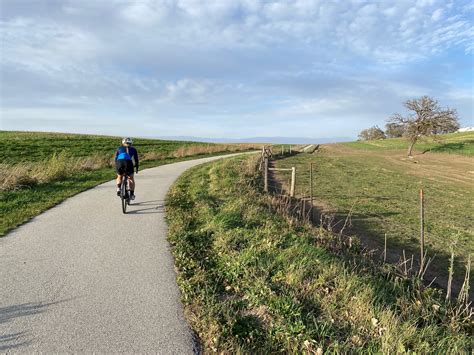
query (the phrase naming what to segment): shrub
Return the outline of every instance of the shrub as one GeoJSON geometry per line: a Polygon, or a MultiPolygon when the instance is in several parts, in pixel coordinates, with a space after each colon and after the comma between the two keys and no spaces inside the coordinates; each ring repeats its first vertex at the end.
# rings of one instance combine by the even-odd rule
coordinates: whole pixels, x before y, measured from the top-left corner
{"type": "Polygon", "coordinates": [[[395,123],[387,123],[385,127],[386,128],[385,132],[387,137],[390,138],[396,138],[403,137],[406,131],[404,125],[399,124],[395,123]]]}
{"type": "Polygon", "coordinates": [[[386,137],[385,133],[377,126],[370,127],[372,128],[362,130],[358,136],[359,140],[372,140],[385,139],[386,137]]]}

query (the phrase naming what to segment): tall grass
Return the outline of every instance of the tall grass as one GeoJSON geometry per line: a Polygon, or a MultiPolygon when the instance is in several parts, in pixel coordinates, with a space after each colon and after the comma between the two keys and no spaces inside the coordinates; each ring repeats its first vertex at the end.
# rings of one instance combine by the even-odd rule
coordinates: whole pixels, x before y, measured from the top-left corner
{"type": "Polygon", "coordinates": [[[22,164],[12,165],[4,164],[0,164],[0,191],[8,191],[31,186],[37,184],[37,180],[32,172],[33,168],[31,165],[22,164]]]}
{"type": "Polygon", "coordinates": [[[188,320],[201,339],[204,352],[235,353],[432,353],[467,353],[471,351],[472,324],[467,316],[455,312],[456,308],[445,301],[438,290],[421,287],[415,280],[400,278],[372,263],[358,242],[343,239],[340,235],[295,219],[290,213],[279,213],[270,196],[261,194],[261,180],[256,171],[257,163],[239,158],[197,167],[184,174],[172,188],[168,197],[167,217],[169,224],[169,236],[178,272],[178,280],[188,320]]]}
{"type": "Polygon", "coordinates": [[[93,155],[88,157],[80,158],[74,157],[64,151],[59,153],[55,153],[48,159],[42,161],[33,163],[21,163],[12,165],[4,164],[0,165],[0,191],[10,191],[33,186],[37,184],[42,184],[65,179],[80,171],[86,171],[97,170],[111,165],[111,159],[101,155],[93,155]]]}

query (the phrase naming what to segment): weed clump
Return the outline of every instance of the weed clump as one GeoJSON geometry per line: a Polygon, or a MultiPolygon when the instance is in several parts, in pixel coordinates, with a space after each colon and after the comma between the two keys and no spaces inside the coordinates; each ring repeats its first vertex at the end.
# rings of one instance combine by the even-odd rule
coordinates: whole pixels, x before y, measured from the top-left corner
{"type": "Polygon", "coordinates": [[[0,164],[0,191],[10,191],[21,188],[29,187],[34,185],[38,182],[36,177],[32,176],[32,166],[26,164],[16,165],[14,166],[6,164],[0,164]]]}

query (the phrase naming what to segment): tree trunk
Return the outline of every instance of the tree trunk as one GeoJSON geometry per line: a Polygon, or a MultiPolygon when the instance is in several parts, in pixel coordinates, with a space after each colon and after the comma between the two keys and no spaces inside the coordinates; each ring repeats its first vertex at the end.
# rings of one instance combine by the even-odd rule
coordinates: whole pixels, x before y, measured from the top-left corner
{"type": "Polygon", "coordinates": [[[410,143],[410,145],[408,151],[408,156],[411,157],[412,155],[412,151],[415,144],[417,140],[417,137],[416,137],[412,139],[410,143]]]}

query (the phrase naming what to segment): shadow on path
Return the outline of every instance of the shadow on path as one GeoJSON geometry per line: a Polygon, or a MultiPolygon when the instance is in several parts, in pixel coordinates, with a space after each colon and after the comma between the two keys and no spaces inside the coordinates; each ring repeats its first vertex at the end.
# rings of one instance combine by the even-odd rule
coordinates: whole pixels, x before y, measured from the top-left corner
{"type": "Polygon", "coordinates": [[[151,201],[146,201],[135,203],[133,203],[129,206],[134,207],[136,206],[143,207],[145,208],[136,209],[132,209],[126,213],[129,214],[143,214],[164,213],[165,211],[165,205],[163,200],[149,200],[151,201]]]}
{"type": "MultiPolygon", "coordinates": [[[[14,320],[18,318],[32,316],[45,312],[51,306],[68,301],[66,300],[63,301],[51,302],[50,303],[34,302],[8,306],[0,308],[0,328],[1,325],[14,320]]],[[[31,340],[26,331],[22,331],[14,333],[0,335],[0,351],[7,351],[31,344],[31,340]]]]}

